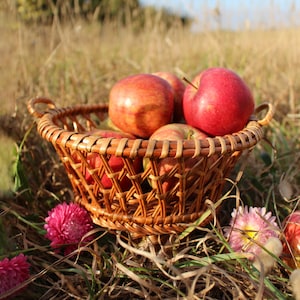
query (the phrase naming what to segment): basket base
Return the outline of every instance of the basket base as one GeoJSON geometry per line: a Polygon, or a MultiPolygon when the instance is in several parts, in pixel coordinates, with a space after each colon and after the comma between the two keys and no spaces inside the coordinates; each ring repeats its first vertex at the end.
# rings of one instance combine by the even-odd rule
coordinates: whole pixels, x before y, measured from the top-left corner
{"type": "Polygon", "coordinates": [[[179,235],[190,227],[192,231],[194,227],[203,227],[210,223],[218,212],[220,205],[214,205],[213,209],[209,209],[208,205],[200,212],[182,216],[173,218],[170,216],[164,219],[165,222],[156,223],[155,224],[153,218],[153,223],[141,224],[131,221],[130,222],[131,216],[124,216],[121,218],[117,215],[109,214],[111,215],[102,214],[97,211],[93,205],[81,200],[79,196],[75,198],[75,202],[81,205],[89,212],[94,223],[100,227],[108,229],[111,233],[124,232],[130,235],[130,238],[134,240],[146,237],[153,243],[158,243],[163,236],[168,236],[171,234],[179,235]],[[180,222],[167,222],[166,220],[172,221],[172,219],[180,222]]]}

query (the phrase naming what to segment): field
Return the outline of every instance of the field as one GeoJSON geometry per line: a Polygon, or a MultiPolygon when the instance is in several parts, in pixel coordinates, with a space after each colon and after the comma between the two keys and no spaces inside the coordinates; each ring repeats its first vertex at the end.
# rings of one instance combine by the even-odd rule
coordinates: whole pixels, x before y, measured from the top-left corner
{"type": "Polygon", "coordinates": [[[28,255],[31,266],[31,275],[28,286],[18,299],[132,299],[292,299],[292,291],[289,282],[290,269],[280,258],[276,258],[276,265],[269,274],[257,273],[249,261],[229,249],[222,227],[228,225],[232,209],[239,201],[250,206],[265,207],[275,215],[278,225],[282,230],[282,221],[292,211],[298,209],[300,190],[300,59],[300,28],[232,31],[214,31],[192,32],[175,23],[169,30],[164,29],[159,20],[150,22],[145,29],[137,32],[132,26],[123,27],[116,23],[101,24],[71,17],[66,23],[56,19],[48,25],[22,23],[14,14],[1,11],[0,16],[0,94],[1,102],[0,127],[1,131],[0,146],[1,179],[0,190],[0,259],[22,253],[28,255]],[[234,197],[223,199],[222,216],[216,215],[212,223],[204,227],[193,227],[186,236],[182,236],[174,242],[175,237],[170,236],[169,242],[163,242],[155,246],[150,243],[138,244],[122,235],[115,236],[102,228],[95,228],[96,241],[76,252],[76,258],[53,253],[44,234],[43,223],[48,211],[60,202],[72,200],[72,191],[63,169],[52,147],[38,135],[32,116],[27,111],[26,104],[30,98],[43,95],[49,97],[60,107],[77,104],[106,102],[111,88],[117,80],[130,74],[155,72],[165,70],[190,79],[201,70],[213,66],[222,66],[236,71],[248,84],[253,92],[257,105],[268,101],[276,107],[275,116],[265,131],[265,138],[254,150],[247,159],[244,173],[234,197]]]}

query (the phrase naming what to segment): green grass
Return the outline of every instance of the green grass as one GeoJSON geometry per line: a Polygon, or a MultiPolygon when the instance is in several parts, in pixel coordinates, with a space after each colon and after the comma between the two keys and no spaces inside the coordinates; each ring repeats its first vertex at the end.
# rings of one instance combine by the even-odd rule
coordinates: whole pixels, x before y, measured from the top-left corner
{"type": "Polygon", "coordinates": [[[15,141],[8,137],[4,135],[0,135],[0,166],[1,164],[0,173],[0,179],[1,177],[0,186],[0,191],[3,192],[8,192],[13,189],[13,160],[16,147],[15,141]]]}
{"type": "Polygon", "coordinates": [[[81,19],[72,19],[64,24],[56,21],[49,25],[30,25],[20,22],[14,15],[0,12],[0,44],[1,56],[0,91],[1,105],[0,123],[2,134],[0,140],[1,183],[0,216],[0,258],[23,252],[27,254],[32,265],[30,287],[25,290],[19,299],[125,299],[263,299],[291,299],[292,295],[288,281],[290,269],[279,259],[276,266],[268,276],[260,276],[248,261],[230,249],[221,229],[228,224],[232,209],[241,198],[244,203],[255,206],[265,206],[276,215],[279,225],[287,214],[298,207],[300,188],[299,162],[300,158],[299,114],[300,78],[300,29],[257,30],[236,32],[205,31],[200,33],[192,33],[175,24],[167,31],[161,29],[159,22],[152,22],[148,28],[137,34],[130,28],[116,28],[116,24],[88,23],[81,19]],[[257,105],[267,100],[276,106],[275,117],[265,131],[265,140],[258,145],[247,159],[243,176],[233,197],[221,198],[222,214],[215,216],[215,222],[203,228],[196,223],[180,236],[172,236],[156,245],[133,240],[125,234],[115,235],[96,227],[95,240],[90,246],[78,249],[76,259],[52,253],[48,242],[43,236],[43,223],[48,210],[59,202],[72,200],[72,191],[64,170],[52,146],[40,137],[26,108],[27,99],[40,95],[51,97],[59,107],[81,103],[95,103],[107,101],[110,88],[119,79],[130,74],[165,70],[175,72],[178,76],[191,78],[201,70],[211,66],[223,66],[233,69],[243,77],[252,89],[257,105]],[[13,169],[13,161],[18,162],[13,169]]]}

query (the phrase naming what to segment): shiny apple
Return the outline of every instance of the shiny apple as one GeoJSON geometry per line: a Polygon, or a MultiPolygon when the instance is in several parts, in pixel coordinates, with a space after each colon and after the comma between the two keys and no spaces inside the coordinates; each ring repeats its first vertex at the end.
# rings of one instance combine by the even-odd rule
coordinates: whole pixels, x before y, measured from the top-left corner
{"type": "Polygon", "coordinates": [[[245,126],[254,110],[254,101],[253,96],[249,88],[241,77],[231,70],[224,68],[215,67],[206,69],[196,76],[186,88],[183,98],[183,110],[186,123],[201,130],[212,136],[221,136],[242,130],[245,126]]]}
{"type": "Polygon", "coordinates": [[[178,122],[182,122],[184,118],[183,113],[183,106],[182,108],[183,97],[185,90],[185,85],[183,81],[173,73],[164,71],[163,71],[152,73],[155,75],[160,77],[164,79],[170,84],[174,91],[174,108],[173,121],[174,123],[178,122]]]}
{"type": "Polygon", "coordinates": [[[157,76],[150,74],[139,74],[126,77],[115,83],[110,92],[109,99],[109,109],[108,114],[113,124],[121,130],[142,138],[149,138],[153,132],[162,126],[171,122],[174,108],[174,93],[173,89],[167,81],[157,76]]]}

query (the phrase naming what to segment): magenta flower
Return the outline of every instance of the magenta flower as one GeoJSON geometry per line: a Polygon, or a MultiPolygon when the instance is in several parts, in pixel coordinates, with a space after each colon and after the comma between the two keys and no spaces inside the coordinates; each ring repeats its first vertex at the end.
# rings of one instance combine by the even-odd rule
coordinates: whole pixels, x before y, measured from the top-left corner
{"type": "MultiPolygon", "coordinates": [[[[5,258],[0,262],[0,298],[3,293],[8,291],[13,288],[15,288],[30,277],[29,268],[31,267],[27,261],[27,257],[23,254],[19,254],[11,259],[5,258]]],[[[14,296],[23,289],[22,288],[12,295],[10,296],[14,296]]]]}
{"type": "Polygon", "coordinates": [[[45,218],[46,223],[44,227],[47,231],[45,237],[51,241],[51,247],[58,253],[60,249],[64,249],[64,254],[66,255],[70,253],[77,248],[80,242],[85,243],[91,241],[94,237],[89,236],[82,240],[83,236],[90,231],[93,227],[93,223],[90,216],[87,211],[76,203],[63,203],[58,205],[50,211],[48,213],[48,217],[45,218]]]}
{"type": "Polygon", "coordinates": [[[238,209],[234,209],[231,215],[230,227],[225,229],[225,235],[228,239],[230,245],[234,251],[239,252],[246,252],[251,253],[255,255],[259,255],[263,246],[265,245],[269,238],[274,237],[279,237],[279,229],[274,216],[272,216],[271,212],[267,212],[265,207],[260,208],[260,207],[241,207],[241,205],[238,209]]]}

